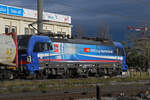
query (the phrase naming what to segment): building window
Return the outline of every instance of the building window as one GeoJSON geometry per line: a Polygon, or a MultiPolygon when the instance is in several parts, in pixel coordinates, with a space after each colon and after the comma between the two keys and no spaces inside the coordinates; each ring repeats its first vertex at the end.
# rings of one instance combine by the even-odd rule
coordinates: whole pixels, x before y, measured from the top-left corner
{"type": "Polygon", "coordinates": [[[57,34],[61,34],[60,30],[59,32],[58,30],[57,34]]]}
{"type": "Polygon", "coordinates": [[[29,28],[25,28],[25,35],[28,35],[29,33],[29,28]]]}
{"type": "Polygon", "coordinates": [[[66,35],[66,32],[62,32],[63,35],[66,35]]]}
{"type": "Polygon", "coordinates": [[[17,32],[17,30],[16,26],[12,26],[12,32],[17,32]]]}
{"type": "Polygon", "coordinates": [[[10,32],[10,28],[7,24],[5,27],[5,33],[9,33],[10,32]]]}

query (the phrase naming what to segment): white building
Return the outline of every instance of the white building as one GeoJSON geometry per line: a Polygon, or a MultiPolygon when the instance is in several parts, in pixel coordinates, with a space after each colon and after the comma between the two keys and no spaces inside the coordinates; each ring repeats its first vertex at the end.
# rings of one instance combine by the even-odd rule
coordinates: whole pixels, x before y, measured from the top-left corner
{"type": "MultiPolygon", "coordinates": [[[[37,18],[37,11],[35,10],[28,9],[16,7],[5,5],[0,4],[0,33],[11,32],[17,32],[17,34],[34,34],[38,32],[33,29],[33,28],[28,26],[28,25],[33,23],[36,22],[37,18]]],[[[69,16],[63,15],[52,13],[44,12],[43,15],[44,24],[43,25],[43,30],[46,32],[50,33],[71,35],[71,17],[69,16]]],[[[37,24],[32,25],[36,28],[37,28],[37,24]]]]}

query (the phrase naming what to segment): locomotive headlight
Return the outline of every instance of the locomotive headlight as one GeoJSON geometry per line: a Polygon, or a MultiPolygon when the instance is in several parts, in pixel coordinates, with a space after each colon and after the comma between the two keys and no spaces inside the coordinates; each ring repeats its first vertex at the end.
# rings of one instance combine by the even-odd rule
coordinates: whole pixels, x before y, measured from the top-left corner
{"type": "Polygon", "coordinates": [[[32,60],[31,56],[27,56],[27,62],[29,62],[29,64],[32,60]]]}

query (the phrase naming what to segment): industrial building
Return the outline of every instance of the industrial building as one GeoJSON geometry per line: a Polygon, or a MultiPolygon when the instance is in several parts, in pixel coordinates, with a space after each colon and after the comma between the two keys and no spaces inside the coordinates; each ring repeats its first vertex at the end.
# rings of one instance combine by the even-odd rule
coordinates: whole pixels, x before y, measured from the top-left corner
{"type": "MultiPolygon", "coordinates": [[[[37,30],[37,23],[36,25],[37,17],[37,12],[38,11],[29,9],[16,7],[5,5],[0,4],[0,33],[15,32],[20,35],[23,34],[29,35],[30,34],[36,34],[37,32],[33,27],[29,27],[29,24],[33,24],[33,25],[37,30]]],[[[48,33],[51,34],[60,34],[71,35],[71,17],[69,16],[58,14],[46,12],[44,12],[43,15],[43,22],[44,20],[43,27],[43,31],[48,33]]]]}

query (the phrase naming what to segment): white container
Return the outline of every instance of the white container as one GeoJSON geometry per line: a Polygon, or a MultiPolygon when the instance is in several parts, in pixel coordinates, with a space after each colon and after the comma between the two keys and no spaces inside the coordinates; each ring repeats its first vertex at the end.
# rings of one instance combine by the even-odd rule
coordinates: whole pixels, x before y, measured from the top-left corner
{"type": "Polygon", "coordinates": [[[7,65],[14,65],[12,66],[16,65],[13,63],[15,59],[16,53],[16,46],[14,42],[14,41],[11,36],[2,34],[0,36],[0,64],[7,65]]]}

